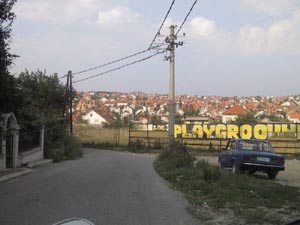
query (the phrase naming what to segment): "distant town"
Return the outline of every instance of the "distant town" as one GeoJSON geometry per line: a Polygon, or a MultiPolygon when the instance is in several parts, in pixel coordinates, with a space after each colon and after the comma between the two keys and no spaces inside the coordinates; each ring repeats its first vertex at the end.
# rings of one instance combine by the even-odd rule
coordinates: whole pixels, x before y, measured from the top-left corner
{"type": "MultiPolygon", "coordinates": [[[[202,120],[204,119],[210,122],[226,123],[230,121],[234,121],[240,114],[252,114],[259,122],[283,122],[300,123],[300,95],[272,97],[272,96],[227,97],[215,96],[197,96],[181,95],[176,97],[176,122],[179,123],[185,120],[202,120]]],[[[74,112],[73,117],[73,122],[90,124],[94,125],[117,126],[126,126],[130,122],[134,122],[144,124],[152,123],[153,124],[164,124],[168,123],[168,95],[160,94],[148,94],[141,92],[132,92],[128,93],[116,92],[94,91],[92,92],[77,92],[75,101],[73,107],[74,112]]]]}

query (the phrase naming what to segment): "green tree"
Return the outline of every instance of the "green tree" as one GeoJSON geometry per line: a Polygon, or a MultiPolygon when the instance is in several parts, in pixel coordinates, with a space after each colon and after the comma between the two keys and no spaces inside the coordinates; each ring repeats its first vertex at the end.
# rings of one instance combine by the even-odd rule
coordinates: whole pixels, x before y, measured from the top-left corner
{"type": "Polygon", "coordinates": [[[238,115],[237,119],[234,122],[239,125],[246,124],[254,124],[258,122],[254,115],[255,114],[249,113],[245,114],[242,114],[238,115]]]}
{"type": "Polygon", "coordinates": [[[164,122],[157,116],[153,116],[152,118],[151,116],[150,124],[157,125],[162,125],[166,123],[164,122]]]}
{"type": "Polygon", "coordinates": [[[30,72],[26,71],[21,73],[17,79],[18,87],[21,92],[20,98],[22,98],[22,102],[19,106],[19,122],[23,132],[30,132],[31,130],[35,130],[39,128],[43,125],[45,126],[45,149],[47,155],[53,149],[62,146],[66,137],[66,131],[63,124],[62,115],[64,104],[64,86],[58,82],[59,80],[56,74],[48,76],[45,71],[30,72]]]}
{"type": "Polygon", "coordinates": [[[175,124],[181,125],[182,123],[183,125],[183,116],[182,116],[178,114],[176,114],[175,117],[175,124]]]}
{"type": "Polygon", "coordinates": [[[0,114],[4,112],[14,111],[17,107],[17,91],[15,88],[15,81],[14,77],[10,75],[9,71],[9,67],[10,67],[16,55],[10,53],[10,48],[9,46],[11,39],[12,24],[16,16],[12,9],[16,1],[17,0],[1,0],[0,3],[0,114]]]}

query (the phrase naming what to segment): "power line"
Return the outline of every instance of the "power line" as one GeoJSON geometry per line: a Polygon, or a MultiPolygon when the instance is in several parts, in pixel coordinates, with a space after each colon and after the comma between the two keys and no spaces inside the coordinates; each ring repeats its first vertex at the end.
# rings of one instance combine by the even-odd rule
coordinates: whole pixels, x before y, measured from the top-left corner
{"type": "MultiPolygon", "coordinates": [[[[110,62],[97,66],[91,68],[76,72],[72,76],[77,75],[94,70],[110,65],[111,65],[118,62],[134,57],[152,50],[160,47],[164,45],[166,43],[162,43],[152,47],[136,53],[130,55],[125,57],[119,58],[121,59],[114,60],[110,62]]],[[[64,76],[59,77],[59,79],[62,79],[68,76],[68,74],[62,75],[64,76]]]]}
{"type": "Polygon", "coordinates": [[[189,16],[193,10],[193,9],[196,4],[198,0],[195,0],[191,8],[186,16],[184,20],[177,31],[175,36],[177,36],[180,31],[186,22],[189,16]]]}
{"type": "Polygon", "coordinates": [[[159,35],[162,28],[169,14],[170,13],[175,2],[175,0],[173,0],[163,20],[161,25],[160,26],[153,39],[148,49],[152,48],[152,46],[154,43],[158,35],[159,35]]]}
{"type": "Polygon", "coordinates": [[[64,75],[58,78],[59,80],[64,78],[68,76],[67,74],[64,75]]]}
{"type": "MultiPolygon", "coordinates": [[[[165,43],[154,46],[153,45],[163,26],[168,16],[171,11],[176,0],[173,0],[168,10],[160,27],[150,45],[147,49],[141,51],[130,55],[104,64],[87,69],[73,73],[73,76],[88,72],[116,63],[139,55],[147,52],[153,49],[158,48],[165,44],[165,43]]],[[[62,79],[68,76],[67,74],[64,75],[60,77],[58,78],[61,79],[62,79]]]]}
{"type": "Polygon", "coordinates": [[[165,50],[157,52],[156,53],[141,59],[121,66],[104,72],[88,77],[78,80],[74,81],[73,84],[76,83],[77,83],[87,80],[103,75],[104,75],[111,72],[116,71],[121,69],[138,63],[149,59],[155,56],[163,53],[167,51],[165,50]]]}
{"type": "Polygon", "coordinates": [[[97,66],[87,69],[77,72],[74,73],[73,76],[92,71],[93,70],[95,70],[109,65],[122,61],[139,55],[147,52],[156,48],[158,48],[162,46],[164,44],[158,44],[160,45],[152,46],[152,47],[141,51],[130,55],[107,63],[97,66]]]}

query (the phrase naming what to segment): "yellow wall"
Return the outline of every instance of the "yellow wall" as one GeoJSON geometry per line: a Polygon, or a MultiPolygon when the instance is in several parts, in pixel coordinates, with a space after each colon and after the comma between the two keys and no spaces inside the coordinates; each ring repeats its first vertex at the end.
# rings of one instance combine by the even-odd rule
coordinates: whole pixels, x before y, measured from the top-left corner
{"type": "MultiPolygon", "coordinates": [[[[281,153],[300,153],[300,146],[299,135],[296,131],[300,131],[300,128],[295,127],[292,123],[290,127],[285,124],[273,124],[269,125],[263,124],[253,126],[251,125],[244,125],[240,127],[236,125],[230,125],[221,124],[217,125],[195,125],[187,129],[186,125],[175,125],[175,137],[190,146],[198,149],[211,150],[218,150],[226,145],[227,141],[226,138],[235,138],[240,134],[242,138],[251,138],[264,139],[267,131],[269,136],[272,133],[286,132],[288,134],[296,134],[297,138],[274,137],[269,139],[276,152],[281,153]],[[211,138],[214,134],[216,138],[211,138]],[[257,134],[252,132],[256,130],[257,134]],[[208,139],[204,139],[205,135],[208,139]]],[[[140,140],[146,145],[152,145],[156,143],[160,143],[164,146],[166,146],[168,142],[168,131],[132,131],[129,133],[129,128],[103,128],[87,125],[74,125],[74,133],[84,142],[92,142],[101,144],[105,144],[107,143],[115,145],[127,146],[129,142],[129,135],[131,141],[140,140]]]]}
{"type": "Polygon", "coordinates": [[[288,137],[300,140],[300,124],[258,124],[254,125],[246,124],[240,126],[232,124],[227,124],[205,125],[185,125],[175,125],[174,130],[174,134],[175,138],[226,138],[231,139],[229,138],[261,139],[263,140],[271,138],[280,137],[288,137]]]}
{"type": "Polygon", "coordinates": [[[75,125],[74,128],[74,134],[78,136],[82,142],[92,142],[102,144],[109,143],[109,144],[125,146],[128,145],[129,137],[129,132],[128,128],[103,128],[95,126],[79,125],[75,125]]]}

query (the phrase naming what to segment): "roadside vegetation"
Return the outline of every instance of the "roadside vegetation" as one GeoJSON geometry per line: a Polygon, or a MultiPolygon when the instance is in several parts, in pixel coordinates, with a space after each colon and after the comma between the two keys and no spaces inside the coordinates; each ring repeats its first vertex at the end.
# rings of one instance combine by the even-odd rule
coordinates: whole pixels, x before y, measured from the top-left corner
{"type": "Polygon", "coordinates": [[[126,146],[119,145],[117,144],[113,144],[109,142],[101,143],[99,143],[91,141],[92,142],[83,142],[82,145],[84,148],[90,148],[102,150],[109,150],[122,151],[126,151],[126,146]]]}
{"type": "Polygon", "coordinates": [[[189,212],[201,220],[203,224],[284,224],[300,218],[300,190],[294,187],[286,186],[276,183],[263,177],[256,177],[245,174],[234,174],[229,171],[223,170],[204,161],[198,161],[196,164],[195,158],[187,156],[189,155],[179,147],[175,147],[174,151],[165,151],[159,155],[154,164],[156,171],[163,177],[171,183],[174,188],[184,193],[189,201],[190,204],[188,208],[189,212]]]}
{"type": "Polygon", "coordinates": [[[42,71],[38,70],[34,72],[25,71],[18,74],[11,74],[10,71],[14,61],[18,56],[11,52],[10,43],[11,45],[12,26],[16,16],[12,10],[17,0],[5,0],[0,2],[1,15],[0,16],[0,106],[0,115],[3,113],[13,112],[14,113],[21,128],[20,133],[20,150],[22,151],[23,143],[27,140],[31,140],[36,139],[36,133],[39,133],[42,127],[45,127],[45,157],[52,158],[56,161],[60,161],[66,159],[73,159],[82,156],[82,152],[80,143],[76,138],[69,135],[66,128],[64,118],[62,118],[62,114],[64,106],[64,86],[60,81],[57,74],[46,74],[46,71],[42,71]]]}
{"type": "Polygon", "coordinates": [[[90,142],[84,142],[82,143],[83,147],[90,148],[100,149],[107,150],[126,151],[133,153],[142,153],[140,154],[147,153],[156,153],[161,152],[163,148],[163,144],[159,143],[161,142],[156,142],[152,144],[149,146],[138,139],[135,140],[130,142],[125,147],[124,145],[112,144],[109,142],[102,143],[90,142]]]}

